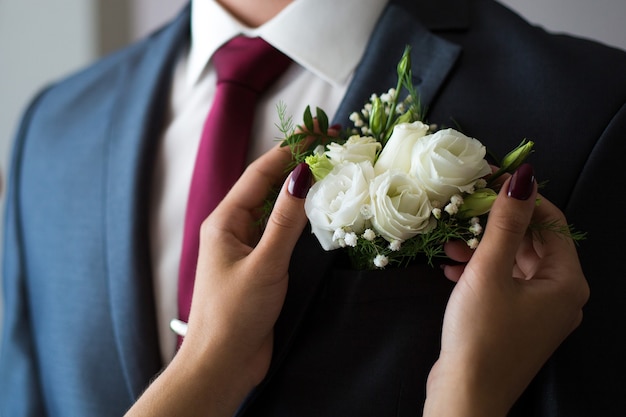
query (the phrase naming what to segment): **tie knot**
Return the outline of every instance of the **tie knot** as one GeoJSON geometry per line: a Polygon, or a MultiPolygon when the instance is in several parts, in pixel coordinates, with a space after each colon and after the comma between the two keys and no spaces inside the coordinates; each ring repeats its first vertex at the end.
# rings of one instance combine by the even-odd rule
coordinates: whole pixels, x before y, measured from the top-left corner
{"type": "Polygon", "coordinates": [[[284,72],[291,61],[288,57],[260,38],[249,38],[242,36],[238,36],[226,43],[214,53],[213,60],[217,73],[218,83],[228,82],[245,86],[258,93],[263,91],[284,72]]]}

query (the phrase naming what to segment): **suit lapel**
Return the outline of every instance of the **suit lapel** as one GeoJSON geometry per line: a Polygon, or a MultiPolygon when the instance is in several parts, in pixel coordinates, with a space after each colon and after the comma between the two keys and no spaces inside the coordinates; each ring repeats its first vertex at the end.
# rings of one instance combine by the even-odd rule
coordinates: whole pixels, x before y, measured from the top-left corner
{"type": "MultiPolygon", "coordinates": [[[[408,12],[400,2],[390,2],[383,13],[370,39],[368,47],[354,76],[351,84],[334,118],[334,123],[348,124],[350,113],[361,108],[373,92],[380,93],[384,92],[397,83],[396,64],[401,56],[406,45],[410,44],[412,48],[412,66],[415,83],[418,87],[423,106],[427,107],[432,101],[460,54],[459,47],[432,34],[414,16],[415,2],[411,2],[408,12]]],[[[300,324],[316,294],[321,281],[337,259],[338,252],[324,252],[309,231],[305,231],[294,252],[290,269],[290,280],[287,299],[275,328],[275,346],[272,366],[264,383],[253,392],[239,411],[240,416],[269,382],[287,354],[300,324]]],[[[457,28],[466,24],[466,9],[461,9],[457,19],[448,18],[444,26],[457,28]]],[[[446,0],[445,3],[460,3],[465,4],[465,0],[446,0]]],[[[443,25],[439,18],[437,26],[443,25]]]]}
{"type": "MultiPolygon", "coordinates": [[[[392,1],[384,11],[376,28],[371,37],[366,51],[356,71],[352,82],[334,118],[334,123],[347,124],[350,113],[362,108],[372,93],[382,94],[397,84],[396,64],[401,57],[406,45],[411,45],[411,53],[413,80],[418,90],[423,107],[427,109],[456,61],[461,51],[460,47],[438,37],[431,33],[413,14],[419,14],[420,7],[411,6],[411,9],[392,1]],[[411,10],[418,9],[417,13],[411,10]]],[[[462,22],[466,16],[459,11],[459,18],[462,22]]],[[[437,13],[431,12],[433,19],[437,13]]],[[[452,25],[452,20],[447,24],[452,25]]]]}
{"type": "Polygon", "coordinates": [[[135,55],[136,59],[124,61],[125,65],[118,70],[118,96],[111,120],[108,155],[108,176],[106,188],[106,208],[105,229],[107,233],[107,261],[111,311],[119,357],[125,372],[126,382],[131,398],[136,398],[148,382],[161,367],[155,317],[155,310],[151,278],[148,233],[149,193],[154,156],[159,138],[169,90],[171,74],[177,55],[188,38],[189,24],[189,6],[172,24],[146,41],[148,45],[135,55]]]}

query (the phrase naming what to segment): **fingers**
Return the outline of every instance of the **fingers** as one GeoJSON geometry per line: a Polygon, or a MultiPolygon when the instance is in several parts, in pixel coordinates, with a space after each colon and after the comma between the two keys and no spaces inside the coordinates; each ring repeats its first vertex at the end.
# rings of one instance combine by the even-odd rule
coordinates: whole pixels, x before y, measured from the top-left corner
{"type": "MultiPolygon", "coordinates": [[[[550,225],[567,228],[567,221],[563,213],[553,204],[548,200],[539,195],[539,203],[535,210],[533,217],[533,221],[537,224],[550,225]]],[[[539,240],[542,244],[540,250],[543,255],[543,250],[553,248],[557,248],[571,255],[576,254],[576,249],[573,241],[570,237],[563,233],[553,232],[540,233],[539,240]]]]}
{"type": "Polygon", "coordinates": [[[261,206],[267,197],[269,192],[273,186],[280,183],[285,176],[285,170],[291,160],[292,156],[290,150],[286,147],[276,146],[249,165],[235,185],[224,199],[221,205],[228,210],[235,208],[249,211],[254,210],[261,206]]]}
{"type": "Polygon", "coordinates": [[[465,264],[461,264],[457,265],[444,265],[442,266],[444,273],[445,277],[451,281],[456,282],[458,282],[461,277],[462,276],[465,269],[465,264]]]}
{"type": "Polygon", "coordinates": [[[485,232],[480,244],[467,267],[480,270],[478,276],[505,276],[510,277],[515,260],[515,256],[530,223],[534,208],[537,188],[532,167],[524,163],[513,176],[504,183],[499,195],[490,212],[485,232]]]}
{"type": "Polygon", "coordinates": [[[274,262],[281,265],[274,265],[286,268],[292,251],[307,222],[304,206],[304,199],[312,181],[312,174],[307,164],[302,162],[292,172],[284,184],[270,216],[262,237],[255,250],[255,256],[267,262],[274,262]]]}
{"type": "Polygon", "coordinates": [[[457,283],[465,269],[465,265],[471,258],[474,252],[472,249],[470,249],[466,242],[462,240],[456,240],[445,243],[444,248],[446,256],[455,262],[459,262],[462,264],[450,265],[442,265],[445,277],[450,280],[457,283]]]}
{"type": "MultiPolygon", "coordinates": [[[[541,270],[537,275],[536,279],[549,279],[560,284],[558,288],[562,295],[568,294],[580,309],[585,305],[590,295],[590,290],[581,267],[576,248],[572,239],[563,232],[547,230],[533,239],[534,250],[541,259],[538,266],[541,270]]],[[[542,197],[533,217],[533,222],[540,224],[551,224],[561,227],[567,227],[567,221],[563,213],[549,201],[542,197]]],[[[576,324],[578,326],[582,317],[578,317],[576,324]]]]}
{"type": "Polygon", "coordinates": [[[471,258],[474,252],[468,245],[465,241],[461,240],[455,240],[447,242],[444,246],[444,249],[446,256],[454,261],[459,262],[468,262],[471,258]]]}

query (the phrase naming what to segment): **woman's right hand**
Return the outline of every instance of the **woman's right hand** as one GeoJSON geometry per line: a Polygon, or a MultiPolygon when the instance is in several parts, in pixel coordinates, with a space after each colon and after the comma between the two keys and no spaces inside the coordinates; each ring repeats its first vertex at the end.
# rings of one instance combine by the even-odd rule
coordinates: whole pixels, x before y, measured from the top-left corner
{"type": "Polygon", "coordinates": [[[523,165],[504,185],[490,213],[485,234],[473,255],[462,241],[446,247],[448,255],[463,264],[445,267],[445,275],[457,283],[448,303],[443,324],[440,356],[429,376],[424,416],[504,416],[542,366],[561,343],[582,321],[582,308],[589,296],[589,289],[581,268],[573,241],[567,236],[554,232],[544,231],[539,238],[528,233],[529,222],[541,224],[556,222],[560,225],[567,225],[564,215],[557,207],[541,196],[540,206],[536,207],[537,186],[530,165],[523,165]]]}

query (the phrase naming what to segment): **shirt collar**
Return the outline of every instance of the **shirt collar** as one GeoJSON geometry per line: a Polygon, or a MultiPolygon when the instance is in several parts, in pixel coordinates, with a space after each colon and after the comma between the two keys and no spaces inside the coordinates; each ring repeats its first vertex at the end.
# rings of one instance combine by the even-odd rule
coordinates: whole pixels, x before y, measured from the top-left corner
{"type": "Polygon", "coordinates": [[[196,83],[200,78],[213,53],[222,45],[237,35],[256,36],[261,37],[302,66],[333,85],[342,85],[346,83],[365,50],[371,32],[388,0],[295,0],[270,21],[257,28],[247,27],[234,18],[215,0],[192,0],[191,38],[192,38],[187,76],[190,84],[196,83]]]}

